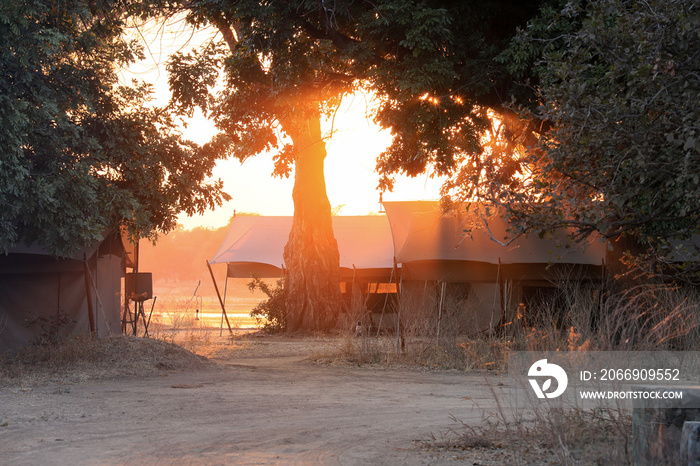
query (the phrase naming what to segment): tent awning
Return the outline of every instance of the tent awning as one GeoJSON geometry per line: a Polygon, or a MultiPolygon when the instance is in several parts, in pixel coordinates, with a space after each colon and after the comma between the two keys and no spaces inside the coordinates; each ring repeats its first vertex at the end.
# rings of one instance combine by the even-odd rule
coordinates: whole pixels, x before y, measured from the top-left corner
{"type": "MultiPolygon", "coordinates": [[[[273,277],[283,269],[283,251],[288,240],[293,218],[289,216],[239,216],[232,220],[227,236],[219,249],[210,260],[212,264],[227,263],[230,277],[250,277],[252,272],[261,277],[273,277]]],[[[341,268],[350,269],[391,269],[393,265],[393,244],[389,222],[384,215],[376,216],[333,216],[333,226],[334,234],[338,244],[341,268]]]]}
{"type": "Polygon", "coordinates": [[[506,238],[508,225],[502,218],[492,213],[488,218],[478,215],[466,213],[459,215],[453,213],[443,214],[437,201],[419,201],[415,202],[383,202],[391,227],[396,258],[399,263],[441,260],[478,262],[492,264],[517,264],[548,263],[601,265],[604,261],[606,250],[605,244],[596,238],[583,245],[572,243],[565,234],[561,233],[550,238],[540,238],[534,235],[520,237],[506,246],[501,245],[496,240],[502,241],[506,238]]]}

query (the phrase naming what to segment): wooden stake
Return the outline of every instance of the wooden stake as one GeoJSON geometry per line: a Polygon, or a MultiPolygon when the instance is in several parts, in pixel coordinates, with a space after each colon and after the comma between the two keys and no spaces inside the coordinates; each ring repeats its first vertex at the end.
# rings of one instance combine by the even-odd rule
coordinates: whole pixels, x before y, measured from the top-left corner
{"type": "Polygon", "coordinates": [[[86,294],[88,310],[89,326],[91,334],[95,336],[96,331],[95,324],[95,320],[92,300],[91,293],[90,274],[87,260],[84,256],[84,272],[86,288],[86,294]]]}
{"type": "Polygon", "coordinates": [[[149,327],[152,315],[155,305],[157,299],[157,295],[153,300],[151,309],[149,313],[148,319],[145,323],[146,333],[149,327]]]}
{"type": "Polygon", "coordinates": [[[403,337],[402,323],[401,318],[401,311],[403,304],[402,291],[402,287],[403,273],[400,277],[398,274],[398,266],[395,256],[393,259],[393,269],[392,273],[396,274],[397,277],[399,277],[397,285],[397,299],[398,297],[397,306],[396,331],[397,339],[397,353],[403,353],[405,349],[405,341],[403,337]]]}
{"type": "Polygon", "coordinates": [[[212,269],[210,264],[208,260],[206,260],[207,266],[209,270],[212,279],[217,295],[219,301],[222,309],[223,315],[225,318],[229,331],[232,336],[233,333],[226,312],[224,304],[212,269]]]}
{"type": "Polygon", "coordinates": [[[440,296],[438,312],[437,333],[437,339],[438,345],[440,341],[441,325],[442,315],[445,297],[446,289],[446,282],[442,281],[441,284],[440,296]]]}

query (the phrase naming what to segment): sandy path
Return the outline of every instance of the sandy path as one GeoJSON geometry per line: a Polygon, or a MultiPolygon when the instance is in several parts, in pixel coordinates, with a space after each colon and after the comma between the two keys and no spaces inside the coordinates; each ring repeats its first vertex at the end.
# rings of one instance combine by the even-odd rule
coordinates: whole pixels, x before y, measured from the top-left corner
{"type": "Polygon", "coordinates": [[[142,379],[128,379],[63,386],[45,386],[24,390],[16,388],[0,388],[0,419],[7,420],[7,425],[0,428],[0,464],[273,464],[281,463],[332,464],[410,464],[459,463],[461,458],[445,453],[431,453],[417,446],[416,441],[428,440],[432,434],[438,436],[453,424],[451,416],[475,424],[481,422],[483,410],[493,408],[489,385],[498,385],[499,378],[453,372],[422,372],[404,369],[385,369],[319,365],[305,360],[312,345],[302,342],[277,342],[257,344],[212,369],[174,373],[142,379]]]}

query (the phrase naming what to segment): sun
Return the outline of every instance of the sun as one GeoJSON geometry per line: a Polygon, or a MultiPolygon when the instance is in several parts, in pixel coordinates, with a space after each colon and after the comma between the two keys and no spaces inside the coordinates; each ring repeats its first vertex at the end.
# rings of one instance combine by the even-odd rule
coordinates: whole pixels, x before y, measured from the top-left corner
{"type": "MultiPolygon", "coordinates": [[[[379,177],[376,171],[376,158],[391,144],[391,133],[371,121],[375,103],[365,94],[358,93],[345,97],[333,117],[322,123],[327,152],[325,164],[326,189],[332,208],[337,215],[371,215],[380,213],[378,183],[379,177]]],[[[274,168],[271,153],[258,155],[241,164],[238,160],[224,160],[218,162],[213,174],[224,181],[225,190],[234,198],[220,208],[195,217],[180,216],[179,220],[187,229],[199,226],[210,227],[220,227],[226,225],[235,212],[249,212],[265,215],[293,215],[294,210],[292,198],[293,178],[275,178],[271,176],[274,168]]],[[[415,178],[398,176],[393,192],[383,194],[383,201],[438,199],[443,180],[422,175],[415,178]]],[[[202,117],[183,130],[183,134],[199,143],[205,143],[216,131],[212,123],[202,117]]]]}
{"type": "MultiPolygon", "coordinates": [[[[378,214],[380,210],[376,159],[391,143],[390,131],[380,128],[371,118],[378,104],[370,93],[356,92],[343,98],[334,115],[322,123],[327,152],[325,163],[326,188],[333,211],[340,215],[357,215],[378,214]]],[[[249,212],[264,215],[293,215],[294,210],[292,198],[293,178],[274,178],[272,154],[260,154],[242,163],[237,160],[220,160],[213,171],[212,180],[221,179],[224,183],[224,190],[232,196],[231,200],[215,210],[191,217],[182,214],[177,220],[187,229],[197,227],[217,228],[227,225],[234,212],[249,212]]],[[[168,56],[175,51],[193,49],[217,36],[215,31],[204,29],[194,34],[177,28],[183,25],[177,22],[172,25],[134,30],[134,34],[144,37],[149,45],[147,58],[124,71],[122,76],[124,83],[138,78],[152,84],[155,91],[154,105],[165,106],[171,100],[165,66],[168,56]]],[[[415,178],[398,177],[392,193],[383,193],[384,200],[438,199],[442,180],[423,175],[415,178]]],[[[206,144],[217,132],[215,125],[200,112],[196,112],[191,118],[187,118],[179,128],[185,138],[199,144],[206,144]]]]}

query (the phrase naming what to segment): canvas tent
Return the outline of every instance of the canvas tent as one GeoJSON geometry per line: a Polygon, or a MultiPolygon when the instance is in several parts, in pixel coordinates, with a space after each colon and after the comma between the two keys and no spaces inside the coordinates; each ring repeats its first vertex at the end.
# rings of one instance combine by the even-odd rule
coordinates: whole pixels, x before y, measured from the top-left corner
{"type": "Polygon", "coordinates": [[[598,272],[605,259],[606,251],[605,244],[597,239],[591,239],[585,245],[573,244],[563,233],[547,239],[535,235],[523,236],[508,244],[506,240],[508,224],[495,212],[465,213],[461,215],[452,213],[444,214],[436,201],[416,201],[412,202],[385,202],[384,204],[391,227],[396,260],[404,266],[404,279],[429,279],[452,282],[468,281],[493,282],[500,278],[519,280],[551,280],[557,264],[577,265],[593,274],[598,272]]]}
{"type": "MultiPolygon", "coordinates": [[[[600,278],[605,263],[606,245],[595,237],[584,245],[573,244],[563,233],[546,239],[534,235],[523,236],[507,244],[505,240],[508,226],[498,213],[483,206],[472,206],[478,212],[443,213],[437,201],[416,201],[412,202],[383,202],[391,227],[396,261],[401,264],[403,285],[402,292],[409,294],[423,293],[429,288],[426,284],[447,283],[452,290],[470,296],[470,306],[476,315],[480,326],[494,325],[520,304],[540,294],[556,281],[564,279],[588,280],[600,278]]],[[[447,288],[443,285],[438,293],[447,288]]]]}
{"type": "MultiPolygon", "coordinates": [[[[505,246],[494,240],[504,240],[508,226],[497,214],[481,206],[479,214],[466,212],[443,214],[437,201],[412,201],[408,202],[383,202],[386,215],[377,216],[333,217],[333,226],[340,253],[341,278],[346,284],[356,282],[383,284],[386,292],[396,292],[396,282],[401,282],[401,294],[409,299],[417,293],[431,292],[435,302],[444,291],[469,298],[469,308],[464,311],[474,313],[478,326],[493,326],[530,295],[541,291],[563,277],[579,280],[595,280],[601,277],[606,255],[606,245],[595,238],[583,246],[569,242],[565,235],[543,238],[525,235],[505,246]],[[386,286],[391,281],[394,288],[386,286]]],[[[292,217],[252,217],[234,217],[226,238],[210,263],[227,263],[227,277],[249,278],[253,274],[262,278],[280,277],[283,265],[283,251],[291,229],[292,217]]]]}
{"type": "Polygon", "coordinates": [[[126,264],[125,251],[121,237],[117,234],[106,235],[104,240],[77,252],[70,257],[57,259],[38,246],[18,246],[10,250],[8,255],[0,255],[0,352],[17,348],[31,343],[49,335],[64,336],[90,331],[89,308],[93,310],[95,332],[98,337],[120,333],[121,283],[126,264]],[[88,286],[90,293],[90,305],[88,305],[88,286]]]}
{"type": "MultiPolygon", "coordinates": [[[[348,303],[358,303],[369,312],[382,312],[386,307],[389,295],[395,295],[397,291],[397,273],[394,266],[391,231],[386,216],[333,216],[332,221],[334,234],[338,244],[340,264],[341,291],[348,303]]],[[[210,264],[227,263],[227,278],[249,279],[254,275],[259,278],[277,278],[282,276],[284,247],[288,241],[293,219],[289,216],[270,217],[256,216],[237,216],[232,220],[227,237],[211,260],[210,264]]]]}
{"type": "MultiPolygon", "coordinates": [[[[210,261],[211,264],[227,263],[227,277],[238,278],[250,278],[253,274],[261,278],[281,277],[283,265],[283,252],[291,230],[293,217],[289,216],[237,216],[232,221],[227,236],[219,249],[210,261]]],[[[392,240],[389,224],[385,216],[333,216],[334,234],[338,243],[340,258],[341,276],[345,281],[358,274],[369,280],[387,278],[391,275],[394,263],[392,240]]]]}

